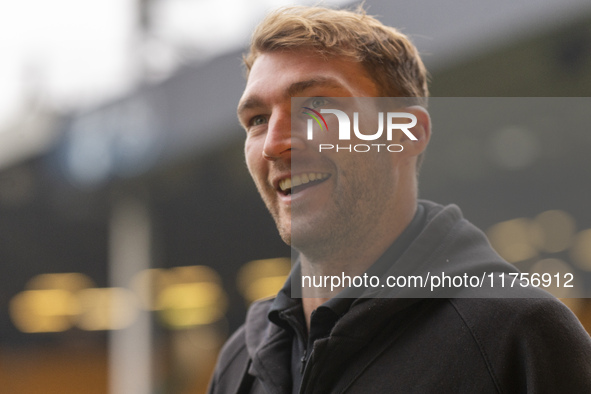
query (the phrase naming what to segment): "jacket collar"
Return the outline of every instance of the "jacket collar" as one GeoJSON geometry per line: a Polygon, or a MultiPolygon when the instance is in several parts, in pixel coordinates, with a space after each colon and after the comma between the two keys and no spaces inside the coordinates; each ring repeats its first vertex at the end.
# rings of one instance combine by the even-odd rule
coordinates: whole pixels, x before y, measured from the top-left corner
{"type": "MultiPolygon", "coordinates": [[[[425,208],[426,225],[397,261],[388,268],[386,275],[407,275],[444,269],[447,274],[475,271],[507,271],[512,269],[490,247],[484,234],[463,218],[460,209],[454,205],[445,207],[426,201],[420,201],[425,208]]],[[[314,353],[326,355],[330,353],[330,360],[316,360],[327,376],[338,376],[339,368],[343,368],[350,359],[378,335],[391,334],[388,340],[395,340],[394,332],[402,330],[413,315],[426,308],[417,307],[419,303],[426,306],[431,302],[423,299],[426,293],[400,292],[385,292],[381,289],[369,289],[352,303],[349,310],[336,324],[329,338],[319,340],[318,346],[326,351],[314,353]],[[410,298],[418,293],[421,297],[410,298]]],[[[288,287],[284,287],[275,300],[267,300],[254,303],[249,310],[246,321],[246,343],[249,355],[253,361],[249,373],[257,377],[269,392],[276,393],[291,392],[290,360],[291,336],[282,326],[270,322],[269,317],[285,308],[297,307],[300,300],[291,299],[288,287]]],[[[442,297],[451,295],[444,293],[430,295],[442,297]]]]}

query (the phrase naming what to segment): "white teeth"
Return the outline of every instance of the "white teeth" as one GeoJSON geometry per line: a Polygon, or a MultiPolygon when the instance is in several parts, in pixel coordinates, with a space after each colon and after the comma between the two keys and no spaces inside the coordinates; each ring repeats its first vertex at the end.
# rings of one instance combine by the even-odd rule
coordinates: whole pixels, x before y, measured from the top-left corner
{"type": "Polygon", "coordinates": [[[291,178],[288,178],[281,181],[280,181],[279,185],[281,190],[284,191],[291,188],[292,187],[292,183],[291,178]]]}
{"type": "Polygon", "coordinates": [[[292,188],[292,187],[296,187],[300,185],[309,183],[311,181],[322,180],[328,178],[330,174],[314,173],[305,173],[303,174],[296,175],[292,178],[288,178],[284,179],[279,182],[279,187],[281,191],[285,191],[292,188]]]}

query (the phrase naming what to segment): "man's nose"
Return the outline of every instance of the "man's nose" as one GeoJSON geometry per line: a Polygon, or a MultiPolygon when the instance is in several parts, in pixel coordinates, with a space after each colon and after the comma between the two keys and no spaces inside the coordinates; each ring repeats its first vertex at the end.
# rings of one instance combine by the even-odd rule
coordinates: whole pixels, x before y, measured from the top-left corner
{"type": "Polygon", "coordinates": [[[282,111],[281,112],[272,114],[269,120],[266,138],[263,150],[263,155],[265,159],[269,160],[286,159],[290,158],[292,146],[291,123],[291,117],[290,112],[282,111]]]}

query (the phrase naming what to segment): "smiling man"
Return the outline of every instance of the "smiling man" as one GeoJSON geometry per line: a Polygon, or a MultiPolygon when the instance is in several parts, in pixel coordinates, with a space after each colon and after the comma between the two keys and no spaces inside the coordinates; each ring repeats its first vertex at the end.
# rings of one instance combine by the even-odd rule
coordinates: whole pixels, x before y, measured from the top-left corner
{"type": "MultiPolygon", "coordinates": [[[[235,333],[222,350],[210,388],[210,393],[377,393],[438,392],[450,393],[591,392],[591,341],[573,314],[555,299],[533,288],[507,289],[506,294],[487,292],[487,299],[469,289],[455,290],[452,297],[425,298],[384,291],[384,283],[352,287],[346,278],[394,278],[394,273],[428,273],[441,270],[460,278],[485,271],[501,275],[517,272],[491,249],[482,232],[465,220],[458,208],[417,200],[417,174],[432,130],[426,108],[427,74],[417,51],[406,36],[361,12],[339,11],[313,7],[292,7],[273,12],[256,28],[245,63],[249,71],[246,88],[238,106],[238,118],[246,131],[245,152],[247,167],[284,240],[300,253],[290,278],[275,299],[253,303],[244,326],[235,333]],[[336,116],[328,116],[337,106],[345,113],[358,112],[358,121],[369,131],[379,126],[366,109],[382,108],[388,99],[374,101],[376,97],[410,97],[406,105],[391,107],[417,121],[407,132],[394,131],[377,142],[399,146],[394,153],[386,150],[359,153],[352,148],[321,150],[320,145],[338,145],[336,116]],[[330,133],[315,129],[311,140],[301,108],[323,115],[330,133]],[[330,285],[314,286],[311,278],[330,278],[330,285]]],[[[357,134],[349,143],[366,142],[357,134]]]]}
{"type": "MultiPolygon", "coordinates": [[[[304,132],[292,132],[291,121],[292,97],[375,97],[385,94],[370,77],[362,63],[343,56],[320,57],[317,51],[307,48],[258,54],[251,69],[246,88],[238,109],[240,120],[247,133],[245,148],[246,162],[259,191],[274,218],[283,240],[300,251],[302,274],[319,276],[336,275],[343,271],[356,275],[361,274],[386,250],[409,224],[416,210],[416,160],[427,144],[430,132],[429,117],[425,110],[417,106],[404,109],[418,116],[419,124],[412,130],[418,141],[412,141],[403,134],[398,135],[398,143],[405,148],[397,154],[372,153],[362,156],[340,152],[318,153],[317,143],[309,143],[304,132]],[[350,248],[354,244],[363,245],[363,248],[350,248]],[[343,266],[350,261],[353,266],[343,266]]],[[[314,302],[306,296],[304,308],[316,309],[320,300],[314,302]]],[[[326,100],[314,99],[310,105],[324,105],[326,100]]]]}

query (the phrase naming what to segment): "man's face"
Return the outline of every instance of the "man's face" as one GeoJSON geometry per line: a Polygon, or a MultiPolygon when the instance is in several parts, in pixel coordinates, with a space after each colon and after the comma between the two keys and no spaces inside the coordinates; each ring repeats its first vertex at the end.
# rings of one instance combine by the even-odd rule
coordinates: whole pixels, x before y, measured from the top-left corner
{"type": "MultiPolygon", "coordinates": [[[[264,53],[259,56],[252,67],[244,93],[239,105],[238,114],[241,123],[246,130],[245,155],[248,168],[265,203],[272,215],[284,241],[296,247],[316,241],[321,243],[341,239],[344,244],[352,233],[367,231],[395,199],[396,171],[396,153],[380,153],[318,152],[318,143],[338,143],[336,132],[326,133],[314,141],[307,140],[305,130],[292,130],[291,117],[291,97],[314,97],[304,105],[315,106],[325,103],[324,97],[379,97],[378,89],[361,64],[342,57],[330,57],[326,59],[307,49],[281,52],[264,53]],[[290,191],[289,185],[302,184],[290,191]]],[[[328,129],[337,130],[336,119],[327,115],[328,129]]]]}

